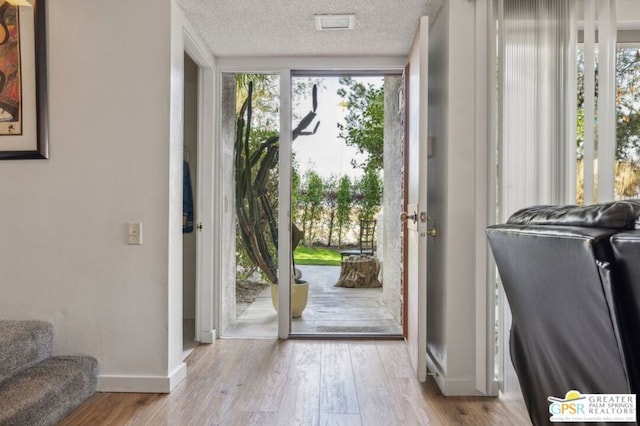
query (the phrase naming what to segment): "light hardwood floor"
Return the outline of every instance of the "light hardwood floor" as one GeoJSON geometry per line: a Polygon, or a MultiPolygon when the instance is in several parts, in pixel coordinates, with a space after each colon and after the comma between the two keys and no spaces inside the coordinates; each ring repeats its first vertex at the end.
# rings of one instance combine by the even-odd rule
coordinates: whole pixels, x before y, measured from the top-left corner
{"type": "Polygon", "coordinates": [[[221,339],[212,344],[197,347],[187,360],[189,376],[170,394],[98,393],[66,418],[61,425],[331,425],[517,425],[530,425],[524,405],[518,401],[505,401],[495,398],[469,397],[443,397],[433,380],[423,384],[415,379],[404,343],[400,341],[371,341],[249,340],[221,339]]]}

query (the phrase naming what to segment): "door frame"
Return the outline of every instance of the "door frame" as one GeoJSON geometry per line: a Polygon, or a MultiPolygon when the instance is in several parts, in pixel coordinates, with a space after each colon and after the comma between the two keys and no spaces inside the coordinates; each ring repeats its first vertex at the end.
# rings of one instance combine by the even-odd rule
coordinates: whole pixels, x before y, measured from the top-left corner
{"type": "Polygon", "coordinates": [[[279,176],[278,183],[278,283],[278,338],[287,339],[291,333],[291,302],[290,298],[291,290],[291,257],[291,184],[292,166],[291,162],[292,152],[292,107],[291,98],[292,94],[291,85],[292,69],[283,67],[280,71],[280,134],[278,172],[279,176]],[[280,285],[287,282],[289,285],[280,285]]]}
{"type": "MultiPolygon", "coordinates": [[[[408,187],[406,183],[408,180],[408,170],[409,166],[407,153],[408,147],[408,138],[407,136],[409,131],[408,122],[409,115],[408,111],[410,87],[409,82],[409,63],[404,66],[404,110],[403,114],[404,124],[404,144],[403,161],[404,165],[403,176],[403,211],[408,202],[408,187]]],[[[401,317],[403,336],[406,339],[408,335],[408,327],[406,302],[408,297],[408,267],[406,254],[408,250],[408,231],[406,226],[402,226],[402,236],[403,240],[402,249],[402,298],[403,302],[402,307],[401,317]]]]}
{"type": "MultiPolygon", "coordinates": [[[[309,68],[296,67],[292,68],[281,68],[280,73],[280,115],[281,141],[279,152],[279,200],[285,200],[280,202],[279,217],[279,224],[288,223],[288,226],[280,226],[280,229],[286,229],[286,238],[279,238],[278,256],[279,262],[279,282],[287,282],[291,276],[287,271],[291,270],[291,206],[292,146],[291,136],[293,127],[292,104],[293,92],[292,94],[293,77],[303,76],[308,77],[337,77],[346,75],[351,76],[383,76],[392,75],[401,77],[404,69],[395,67],[382,69],[377,67],[363,69],[359,67],[346,66],[344,67],[334,67],[330,69],[313,67],[309,68]]],[[[300,335],[292,335],[291,322],[291,316],[281,315],[278,309],[278,338],[283,339],[300,335]]],[[[290,312],[290,286],[287,286],[286,291],[279,290],[278,306],[287,307],[282,312],[290,312]]]]}
{"type": "Polygon", "coordinates": [[[212,343],[216,337],[216,320],[217,304],[214,298],[214,275],[217,243],[212,236],[218,233],[214,219],[214,211],[213,196],[214,180],[213,171],[216,167],[217,156],[213,156],[214,134],[214,123],[211,119],[214,115],[214,65],[209,56],[202,48],[188,29],[183,28],[183,49],[198,66],[198,77],[197,148],[198,152],[196,168],[197,193],[195,195],[194,216],[197,224],[196,229],[196,289],[195,340],[204,343],[212,343]],[[206,259],[214,259],[213,264],[206,259]]]}
{"type": "MultiPolygon", "coordinates": [[[[247,58],[229,58],[216,59],[216,81],[221,82],[223,73],[263,73],[280,75],[280,117],[281,141],[279,151],[279,200],[289,200],[286,205],[280,203],[278,218],[279,223],[290,223],[291,138],[292,125],[291,108],[291,75],[297,73],[312,75],[314,73],[325,75],[345,73],[387,73],[402,74],[406,61],[403,57],[382,57],[378,58],[362,57],[347,58],[339,57],[327,57],[287,58],[277,57],[247,58]]],[[[291,334],[291,318],[279,313],[290,312],[290,288],[279,288],[278,305],[284,309],[278,309],[278,327],[277,338],[288,339],[291,334]]],[[[281,234],[278,247],[279,261],[279,283],[289,280],[290,258],[290,225],[279,228],[286,230],[286,234],[281,234]]],[[[219,329],[222,313],[221,289],[219,283],[215,290],[216,300],[216,324],[219,329]]],[[[223,238],[218,238],[214,252],[214,268],[221,264],[223,256],[218,241],[223,238]]],[[[219,199],[220,189],[216,186],[216,203],[213,209],[219,214],[225,206],[219,199]]],[[[221,113],[215,114],[217,129],[221,129],[221,113]]],[[[218,143],[215,150],[215,161],[219,163],[220,148],[218,143]]],[[[228,232],[217,223],[215,232],[228,232]]],[[[221,98],[217,96],[218,106],[221,98]]],[[[218,131],[218,140],[222,139],[218,131]]]]}
{"type": "Polygon", "coordinates": [[[497,129],[492,124],[497,114],[496,99],[496,60],[496,26],[492,24],[497,17],[495,0],[476,0],[475,59],[476,66],[475,127],[477,149],[475,159],[476,176],[475,183],[476,189],[475,212],[477,233],[475,241],[476,265],[476,349],[476,388],[487,395],[498,395],[499,385],[498,374],[494,365],[497,355],[495,346],[496,298],[497,271],[483,231],[488,226],[496,223],[497,183],[498,160],[497,155],[497,129]]]}

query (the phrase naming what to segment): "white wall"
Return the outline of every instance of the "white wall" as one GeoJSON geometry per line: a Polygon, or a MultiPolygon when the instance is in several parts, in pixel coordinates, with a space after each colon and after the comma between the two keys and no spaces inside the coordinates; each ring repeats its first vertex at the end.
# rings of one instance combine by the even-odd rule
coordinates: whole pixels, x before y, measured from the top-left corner
{"type": "Polygon", "coordinates": [[[48,46],[50,134],[50,160],[5,161],[0,164],[0,198],[4,207],[0,229],[0,311],[3,318],[48,320],[54,323],[54,354],[86,352],[99,359],[99,388],[105,390],[169,391],[185,373],[181,358],[181,169],[182,148],[181,111],[177,116],[169,101],[182,107],[176,81],[183,78],[171,56],[172,16],[176,40],[181,17],[169,0],[107,1],[56,0],[48,3],[48,46]],[[127,245],[127,222],[143,221],[143,246],[127,245]]]}
{"type": "Polygon", "coordinates": [[[467,385],[469,379],[475,387],[475,296],[476,278],[475,273],[475,220],[476,180],[475,167],[476,149],[480,149],[475,134],[475,104],[472,100],[475,94],[475,76],[474,51],[475,34],[467,29],[475,27],[475,3],[460,0],[451,2],[449,73],[449,98],[448,189],[447,218],[443,226],[450,245],[447,254],[446,267],[449,272],[447,293],[447,335],[456,337],[449,346],[447,355],[448,367],[455,372],[454,380],[459,380],[467,385]]]}
{"type": "Polygon", "coordinates": [[[438,228],[438,240],[429,239],[428,250],[427,330],[429,365],[431,370],[438,373],[436,380],[444,394],[451,395],[467,395],[482,394],[476,383],[476,355],[480,348],[476,348],[476,284],[479,278],[475,273],[476,264],[475,241],[477,232],[484,231],[476,229],[476,151],[478,142],[475,132],[475,10],[474,2],[451,0],[444,5],[430,31],[429,70],[429,135],[433,137],[432,154],[428,161],[428,211],[432,221],[427,225],[438,228]]]}

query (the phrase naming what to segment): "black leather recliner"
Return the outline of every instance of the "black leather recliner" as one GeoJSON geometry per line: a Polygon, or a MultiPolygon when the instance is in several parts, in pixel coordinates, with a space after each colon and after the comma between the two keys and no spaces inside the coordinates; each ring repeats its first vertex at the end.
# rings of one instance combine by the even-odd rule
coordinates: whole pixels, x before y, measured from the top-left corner
{"type": "MultiPolygon", "coordinates": [[[[620,326],[627,358],[627,364],[632,383],[632,388],[640,399],[640,230],[635,230],[619,233],[612,236],[611,241],[615,262],[613,266],[613,280],[615,284],[616,304],[619,314],[620,326]]],[[[640,228],[640,224],[636,224],[636,228],[640,228]]]]}
{"type": "Polygon", "coordinates": [[[532,424],[550,424],[548,396],[562,398],[570,389],[585,393],[633,393],[638,388],[638,357],[640,353],[638,310],[640,306],[640,261],[640,232],[621,232],[633,229],[640,214],[640,201],[624,201],[587,206],[537,206],[521,210],[512,215],[506,224],[488,227],[487,235],[512,313],[513,320],[510,335],[511,358],[520,383],[532,424]]]}

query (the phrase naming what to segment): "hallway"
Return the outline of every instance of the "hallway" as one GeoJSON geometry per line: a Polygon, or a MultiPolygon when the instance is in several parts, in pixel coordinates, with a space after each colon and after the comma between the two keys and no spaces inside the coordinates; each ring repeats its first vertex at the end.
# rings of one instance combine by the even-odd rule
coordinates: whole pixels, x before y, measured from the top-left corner
{"type": "Polygon", "coordinates": [[[137,425],[410,425],[530,425],[524,405],[520,402],[487,397],[443,397],[431,377],[424,385],[415,378],[404,343],[399,341],[326,341],[254,339],[221,339],[210,345],[199,345],[188,359],[188,377],[170,394],[98,393],[59,424],[68,426],[92,424],[137,425]]]}

